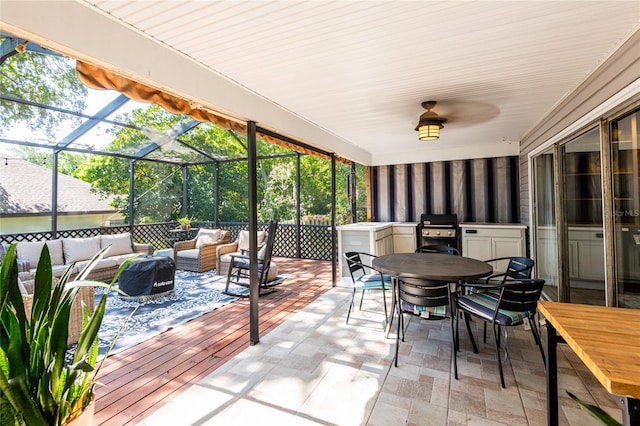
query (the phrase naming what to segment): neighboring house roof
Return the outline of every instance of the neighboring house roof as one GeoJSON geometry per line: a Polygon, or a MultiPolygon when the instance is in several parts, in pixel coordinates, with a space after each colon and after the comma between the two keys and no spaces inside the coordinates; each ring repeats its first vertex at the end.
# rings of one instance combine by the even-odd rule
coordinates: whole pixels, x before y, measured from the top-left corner
{"type": "MultiPolygon", "coordinates": [[[[0,215],[16,215],[46,213],[50,213],[52,198],[51,170],[24,160],[9,157],[0,164],[0,215]]],[[[73,213],[100,213],[117,211],[110,205],[112,197],[104,198],[90,191],[92,185],[88,183],[67,175],[58,173],[58,212],[73,213]]]]}

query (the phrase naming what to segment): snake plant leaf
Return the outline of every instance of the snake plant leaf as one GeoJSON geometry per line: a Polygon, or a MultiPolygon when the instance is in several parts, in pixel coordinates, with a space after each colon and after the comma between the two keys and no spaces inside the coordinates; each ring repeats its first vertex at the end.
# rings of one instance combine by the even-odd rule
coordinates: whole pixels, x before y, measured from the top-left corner
{"type": "Polygon", "coordinates": [[[0,390],[2,393],[12,405],[16,411],[20,412],[26,424],[30,426],[48,426],[36,404],[31,397],[30,393],[22,377],[17,377],[9,380],[4,373],[0,371],[0,390]]]}
{"type": "Polygon", "coordinates": [[[16,244],[11,244],[4,257],[0,270],[0,415],[3,424],[32,425],[63,425],[83,411],[91,402],[98,372],[104,360],[98,366],[98,333],[106,308],[107,293],[117,289],[112,286],[123,267],[119,270],[111,284],[85,280],[91,270],[102,258],[108,247],[100,251],[78,275],[79,280],[72,282],[73,264],[55,281],[53,277],[48,246],[44,244],[36,271],[33,298],[30,315],[26,315],[22,296],[18,283],[18,264],[16,258],[16,244]],[[82,286],[99,286],[107,289],[92,314],[86,306],[82,306],[83,316],[82,329],[70,366],[65,361],[71,311],[82,286]]]}
{"type": "Polygon", "coordinates": [[[606,412],[599,407],[595,405],[589,404],[581,400],[577,396],[570,392],[566,391],[569,396],[586,410],[593,417],[604,425],[609,426],[621,426],[623,425],[616,420],[606,412]]]}
{"type": "Polygon", "coordinates": [[[52,286],[53,278],[51,262],[47,244],[44,244],[42,250],[40,258],[36,270],[32,309],[31,314],[32,323],[34,322],[38,323],[44,320],[51,310],[51,304],[56,302],[52,300],[52,286]]]}

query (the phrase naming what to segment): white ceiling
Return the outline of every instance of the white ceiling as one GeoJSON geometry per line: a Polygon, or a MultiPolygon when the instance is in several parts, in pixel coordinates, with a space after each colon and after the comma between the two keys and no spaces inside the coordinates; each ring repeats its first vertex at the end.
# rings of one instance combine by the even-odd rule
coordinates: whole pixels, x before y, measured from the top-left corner
{"type": "MultiPolygon", "coordinates": [[[[86,6],[97,9],[124,25],[188,57],[256,95],[369,154],[368,163],[375,165],[517,154],[521,138],[610,55],[628,37],[640,27],[640,1],[291,1],[79,1],[86,6]],[[449,119],[437,142],[419,142],[414,130],[425,100],[438,100],[435,112],[449,119]]],[[[323,145],[308,135],[292,134],[310,144],[323,145]]],[[[268,128],[273,123],[258,123],[268,128]]]]}

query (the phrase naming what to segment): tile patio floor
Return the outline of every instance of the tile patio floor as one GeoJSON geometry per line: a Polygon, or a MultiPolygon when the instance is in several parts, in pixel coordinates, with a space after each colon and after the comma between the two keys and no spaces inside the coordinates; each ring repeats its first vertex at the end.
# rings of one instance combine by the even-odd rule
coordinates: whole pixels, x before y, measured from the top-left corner
{"type": "MultiPolygon", "coordinates": [[[[407,341],[401,345],[398,369],[392,366],[395,338],[393,333],[386,339],[383,332],[384,314],[376,292],[365,295],[363,310],[352,313],[350,324],[344,324],[351,291],[342,285],[329,291],[264,337],[258,345],[250,347],[144,419],[141,425],[245,425],[257,423],[264,425],[540,425],[546,424],[546,404],[544,366],[529,332],[520,327],[508,329],[509,361],[503,363],[507,388],[501,390],[492,340],[481,344],[481,324],[475,336],[480,346],[480,354],[474,354],[462,323],[460,337],[461,350],[458,354],[459,380],[455,380],[450,372],[449,326],[447,321],[412,321],[407,332],[407,341]]],[[[588,402],[596,402],[619,419],[619,410],[613,400],[566,345],[561,345],[558,354],[560,395],[565,395],[566,388],[588,402]]],[[[567,396],[561,398],[560,425],[588,426],[599,424],[567,396]]]]}

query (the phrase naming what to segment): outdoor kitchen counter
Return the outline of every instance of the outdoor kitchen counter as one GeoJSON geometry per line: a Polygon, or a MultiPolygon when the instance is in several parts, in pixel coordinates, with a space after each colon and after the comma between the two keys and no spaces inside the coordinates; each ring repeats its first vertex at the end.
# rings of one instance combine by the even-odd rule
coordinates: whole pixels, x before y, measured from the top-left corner
{"type": "Polygon", "coordinates": [[[391,222],[360,222],[336,227],[338,234],[339,271],[340,277],[349,277],[349,271],[343,256],[347,252],[362,252],[371,254],[375,256],[380,256],[394,253],[395,245],[401,246],[405,248],[403,251],[414,251],[416,246],[415,239],[415,231],[416,223],[391,222]],[[397,242],[394,246],[394,236],[397,242]],[[398,230],[398,232],[394,232],[394,228],[398,230]],[[410,230],[404,236],[406,230],[410,230]]]}

